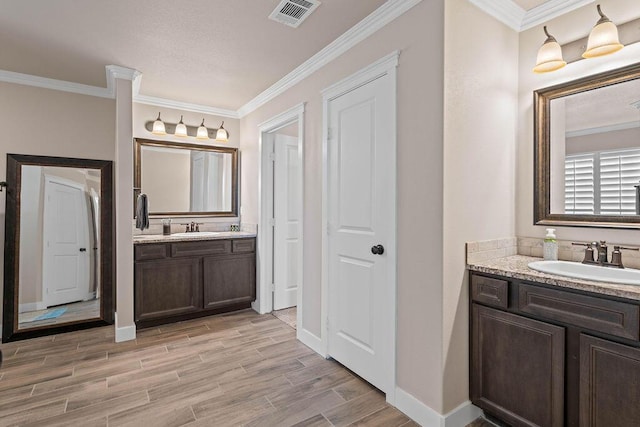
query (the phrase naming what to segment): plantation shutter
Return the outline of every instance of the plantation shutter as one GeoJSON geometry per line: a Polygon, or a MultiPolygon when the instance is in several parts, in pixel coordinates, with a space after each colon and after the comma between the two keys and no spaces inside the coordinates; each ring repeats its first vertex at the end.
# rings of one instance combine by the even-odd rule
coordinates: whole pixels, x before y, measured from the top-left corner
{"type": "Polygon", "coordinates": [[[634,149],[630,150],[605,152],[600,153],[600,214],[607,215],[636,215],[636,191],[635,186],[640,183],[640,150],[634,149]]]}
{"type": "Polygon", "coordinates": [[[595,156],[593,152],[588,154],[583,154],[566,156],[565,161],[565,214],[594,214],[596,205],[595,183],[595,156]]]}

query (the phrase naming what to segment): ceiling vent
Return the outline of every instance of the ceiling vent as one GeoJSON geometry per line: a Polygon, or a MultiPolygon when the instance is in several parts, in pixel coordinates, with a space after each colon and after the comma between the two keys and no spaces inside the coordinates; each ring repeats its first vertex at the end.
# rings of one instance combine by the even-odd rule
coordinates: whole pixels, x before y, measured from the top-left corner
{"type": "Polygon", "coordinates": [[[268,18],[291,27],[296,28],[322,3],[316,0],[282,0],[268,18]]]}

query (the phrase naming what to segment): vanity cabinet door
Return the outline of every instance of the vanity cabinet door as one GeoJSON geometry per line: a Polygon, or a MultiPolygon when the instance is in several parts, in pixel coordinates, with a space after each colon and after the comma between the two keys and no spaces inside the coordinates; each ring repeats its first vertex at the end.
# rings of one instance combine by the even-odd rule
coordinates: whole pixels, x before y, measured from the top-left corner
{"type": "Polygon", "coordinates": [[[196,312],[202,310],[202,283],[200,258],[188,259],[169,259],[158,261],[139,262],[135,264],[135,321],[141,321],[162,318],[196,312]]]}
{"type": "Polygon", "coordinates": [[[632,426],[636,427],[640,425],[640,349],[581,334],[580,339],[580,426],[601,427],[615,426],[620,427],[632,426]]]}
{"type": "Polygon", "coordinates": [[[474,404],[514,426],[562,426],[564,422],[564,383],[565,333],[564,328],[475,304],[472,304],[471,381],[471,399],[474,404]]]}
{"type": "Polygon", "coordinates": [[[229,256],[212,257],[204,258],[204,266],[203,270],[204,274],[204,309],[210,309],[219,308],[236,304],[251,302],[255,300],[256,294],[256,268],[255,253],[229,256]]]}

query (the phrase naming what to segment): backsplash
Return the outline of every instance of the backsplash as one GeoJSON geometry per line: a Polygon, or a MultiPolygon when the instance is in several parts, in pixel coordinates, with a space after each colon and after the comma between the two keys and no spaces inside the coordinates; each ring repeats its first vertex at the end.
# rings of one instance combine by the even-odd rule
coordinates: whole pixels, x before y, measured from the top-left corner
{"type": "MultiPolygon", "coordinates": [[[[530,256],[539,258],[543,258],[543,238],[517,237],[506,238],[466,243],[466,254],[467,264],[487,261],[493,259],[501,258],[516,255],[530,256]]],[[[585,251],[585,247],[572,245],[573,241],[561,240],[557,240],[558,244],[558,256],[559,260],[567,261],[582,262],[584,258],[585,251]]],[[[640,269],[640,251],[628,251],[623,250],[622,260],[625,267],[636,269],[640,269]]],[[[608,259],[611,259],[611,253],[616,243],[607,243],[609,251],[608,259]]],[[[588,243],[586,242],[575,242],[578,243],[588,243]]]]}
{"type": "Polygon", "coordinates": [[[492,259],[501,258],[518,254],[517,238],[511,237],[512,238],[507,238],[474,242],[468,242],[466,245],[466,252],[467,264],[472,263],[486,261],[492,259]]]}
{"type": "MultiPolygon", "coordinates": [[[[171,233],[180,233],[185,231],[186,226],[181,224],[189,223],[192,221],[200,224],[200,231],[208,231],[213,232],[226,231],[230,231],[232,225],[238,225],[238,220],[218,220],[212,223],[210,219],[194,218],[184,218],[182,219],[173,219],[171,225],[171,233]]],[[[161,219],[151,219],[149,228],[142,231],[136,228],[135,227],[135,220],[132,224],[134,236],[139,235],[153,235],[162,234],[162,226],[161,219]]],[[[245,231],[242,226],[240,230],[245,231]]]]}

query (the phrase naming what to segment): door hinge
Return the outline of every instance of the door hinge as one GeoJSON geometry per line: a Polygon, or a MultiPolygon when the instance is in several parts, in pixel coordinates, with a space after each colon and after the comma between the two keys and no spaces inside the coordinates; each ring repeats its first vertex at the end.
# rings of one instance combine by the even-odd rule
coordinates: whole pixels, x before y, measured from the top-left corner
{"type": "Polygon", "coordinates": [[[333,136],[332,128],[328,127],[330,128],[327,128],[327,139],[330,140],[334,137],[333,136]]]}
{"type": "Polygon", "coordinates": [[[268,157],[270,161],[275,162],[276,158],[275,152],[270,152],[268,157]]]}
{"type": "Polygon", "coordinates": [[[269,218],[269,226],[274,227],[275,227],[276,222],[275,218],[271,218],[270,220],[269,218]]]}
{"type": "Polygon", "coordinates": [[[275,285],[273,282],[270,286],[270,288],[271,292],[275,292],[275,285]]]}

